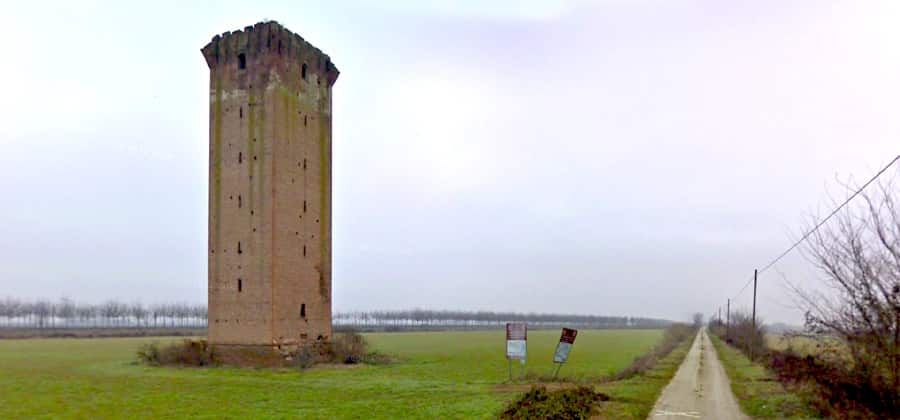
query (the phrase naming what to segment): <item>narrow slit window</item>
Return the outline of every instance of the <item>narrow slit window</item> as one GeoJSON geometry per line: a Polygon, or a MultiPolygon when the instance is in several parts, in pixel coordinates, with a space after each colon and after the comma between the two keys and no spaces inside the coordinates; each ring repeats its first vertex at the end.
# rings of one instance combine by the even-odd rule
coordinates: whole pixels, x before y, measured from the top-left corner
{"type": "Polygon", "coordinates": [[[307,254],[306,249],[306,245],[303,245],[303,256],[305,257],[307,254]]]}
{"type": "Polygon", "coordinates": [[[237,252],[238,254],[242,254],[241,243],[242,242],[238,241],[237,246],[237,252]]]}
{"type": "Polygon", "coordinates": [[[306,212],[307,210],[307,203],[305,199],[303,202],[303,212],[306,212]]]}
{"type": "Polygon", "coordinates": [[[244,70],[242,69],[246,69],[246,54],[242,53],[238,55],[238,61],[239,69],[244,70]]]}
{"type": "Polygon", "coordinates": [[[238,278],[237,283],[237,288],[239,293],[242,292],[242,279],[238,278]]]}
{"type": "Polygon", "coordinates": [[[242,197],[240,194],[238,198],[238,203],[240,209],[242,206],[242,197]]]}
{"type": "Polygon", "coordinates": [[[243,115],[242,109],[242,105],[239,109],[239,119],[242,119],[243,115]]]}
{"type": "Polygon", "coordinates": [[[239,152],[238,163],[241,164],[242,162],[242,152],[239,152]]]}
{"type": "Polygon", "coordinates": [[[307,160],[305,157],[303,160],[303,168],[304,170],[307,169],[307,160]]]}
{"type": "Polygon", "coordinates": [[[306,63],[303,63],[301,69],[301,78],[304,80],[306,80],[307,76],[307,71],[308,67],[306,63]]]}
{"type": "Polygon", "coordinates": [[[307,116],[304,116],[304,126],[307,126],[308,122],[307,116]]]}
{"type": "Polygon", "coordinates": [[[302,303],[301,306],[300,310],[300,314],[301,318],[305,318],[306,316],[306,312],[305,303],[302,303]]]}

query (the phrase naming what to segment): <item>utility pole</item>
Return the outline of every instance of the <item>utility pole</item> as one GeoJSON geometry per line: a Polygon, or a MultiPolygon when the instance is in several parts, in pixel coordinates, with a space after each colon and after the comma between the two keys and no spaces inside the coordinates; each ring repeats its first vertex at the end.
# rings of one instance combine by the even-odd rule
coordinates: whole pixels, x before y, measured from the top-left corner
{"type": "Polygon", "coordinates": [[[730,299],[731,298],[727,299],[726,318],[726,342],[729,340],[730,336],[730,299]]]}
{"type": "Polygon", "coordinates": [[[752,318],[752,322],[754,333],[756,329],[756,309],[757,287],[757,280],[758,270],[755,268],[754,273],[753,301],[752,318]]]}
{"type": "Polygon", "coordinates": [[[755,342],[757,332],[756,327],[756,308],[757,288],[757,284],[758,270],[754,268],[753,293],[752,323],[751,337],[749,337],[748,346],[748,352],[750,356],[750,360],[753,361],[753,349],[755,342]]]}

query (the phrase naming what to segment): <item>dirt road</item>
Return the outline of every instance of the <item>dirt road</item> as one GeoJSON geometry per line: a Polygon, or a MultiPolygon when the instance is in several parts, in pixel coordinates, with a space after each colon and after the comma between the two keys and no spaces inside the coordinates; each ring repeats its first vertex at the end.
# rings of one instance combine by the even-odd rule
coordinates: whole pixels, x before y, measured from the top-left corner
{"type": "Polygon", "coordinates": [[[649,419],[682,419],[691,418],[714,419],[749,419],[741,411],[731,390],[729,381],[704,327],[697,335],[687,356],[670,383],[666,386],[650,414],[649,419]]]}

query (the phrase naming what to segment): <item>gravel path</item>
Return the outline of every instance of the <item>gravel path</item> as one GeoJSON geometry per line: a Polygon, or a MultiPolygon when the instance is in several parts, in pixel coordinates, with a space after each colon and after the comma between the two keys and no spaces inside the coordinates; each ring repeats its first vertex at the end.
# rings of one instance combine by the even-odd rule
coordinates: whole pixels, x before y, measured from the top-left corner
{"type": "Polygon", "coordinates": [[[741,411],[730,387],[730,382],[709,338],[706,329],[702,328],[698,333],[687,356],[670,383],[666,386],[651,412],[649,419],[688,419],[692,418],[705,419],[749,419],[741,411]]]}

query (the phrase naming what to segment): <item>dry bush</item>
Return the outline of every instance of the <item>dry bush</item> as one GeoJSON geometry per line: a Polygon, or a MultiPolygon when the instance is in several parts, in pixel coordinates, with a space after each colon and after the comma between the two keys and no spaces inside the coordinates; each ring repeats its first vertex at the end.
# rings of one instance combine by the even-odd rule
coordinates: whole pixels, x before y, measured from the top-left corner
{"type": "Polygon", "coordinates": [[[297,367],[301,369],[305,369],[311,367],[322,359],[320,355],[309,346],[303,346],[298,348],[296,352],[291,355],[297,367]]]}
{"type": "Polygon", "coordinates": [[[591,387],[581,386],[553,391],[548,391],[544,386],[534,387],[518,399],[510,403],[500,415],[500,419],[589,419],[593,413],[596,402],[610,400],[605,394],[595,392],[591,387]]]}
{"type": "Polygon", "coordinates": [[[751,315],[745,312],[740,311],[736,311],[731,314],[727,324],[717,324],[709,329],[721,338],[727,343],[742,351],[747,357],[753,360],[764,360],[768,353],[768,349],[765,342],[765,328],[762,322],[758,320],[754,323],[751,315]]]}
{"type": "Polygon", "coordinates": [[[385,364],[390,362],[390,358],[385,355],[370,350],[369,345],[364,336],[355,332],[349,331],[336,334],[333,340],[329,342],[319,342],[298,348],[291,356],[296,366],[302,369],[308,368],[321,363],[348,364],[385,364]]]}
{"type": "Polygon", "coordinates": [[[778,380],[797,390],[801,390],[809,403],[825,418],[896,418],[896,414],[891,407],[884,404],[884,397],[866,382],[858,380],[867,373],[855,372],[852,363],[842,363],[837,360],[847,360],[844,356],[833,358],[820,355],[802,355],[792,350],[770,352],[769,368],[776,373],[778,380]]]}
{"type": "Polygon", "coordinates": [[[173,365],[184,366],[210,366],[219,364],[211,348],[205,340],[182,340],[184,341],[163,346],[156,342],[143,345],[137,351],[138,360],[143,363],[155,366],[169,366],[173,365]]]}
{"type": "Polygon", "coordinates": [[[336,335],[331,347],[334,361],[339,363],[354,364],[363,362],[368,354],[368,343],[361,334],[353,332],[347,332],[336,335]]]}

